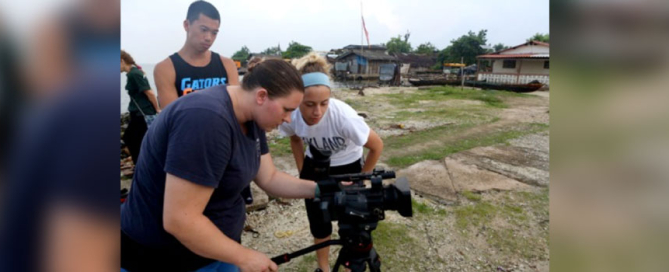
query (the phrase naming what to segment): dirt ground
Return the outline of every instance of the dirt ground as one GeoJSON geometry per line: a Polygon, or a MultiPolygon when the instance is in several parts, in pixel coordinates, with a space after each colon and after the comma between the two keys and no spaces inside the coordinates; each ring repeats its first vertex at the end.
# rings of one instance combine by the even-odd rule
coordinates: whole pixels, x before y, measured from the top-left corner
{"type": "MultiPolygon", "coordinates": [[[[414,216],[407,219],[392,211],[386,212],[386,218],[373,233],[375,246],[383,260],[382,271],[548,271],[548,216],[549,92],[537,92],[525,95],[498,95],[505,106],[484,107],[490,100],[450,99],[423,100],[424,96],[418,96],[412,101],[398,100],[425,92],[416,88],[383,87],[364,89],[364,97],[352,90],[334,90],[334,96],[352,105],[358,112],[367,115],[367,123],[382,136],[386,145],[379,165],[397,170],[398,175],[409,178],[412,190],[414,216]],[[437,151],[444,146],[455,146],[459,148],[435,153],[434,159],[422,160],[424,154],[437,151]],[[404,157],[417,157],[408,163],[403,161],[404,157]]],[[[243,244],[272,256],[294,251],[309,246],[312,242],[303,201],[299,200],[271,200],[264,209],[248,213],[247,224],[249,230],[243,233],[243,244]]],[[[312,253],[280,266],[281,271],[312,271],[317,267],[312,253]]],[[[292,156],[284,155],[273,158],[278,168],[293,175],[297,174],[292,156]]],[[[330,248],[332,264],[338,255],[339,247],[330,248]]],[[[338,227],[334,224],[334,239],[338,227]]],[[[486,92],[478,89],[470,92],[486,92]]]]}
{"type": "MultiPolygon", "coordinates": [[[[409,180],[412,192],[413,217],[405,218],[393,211],[386,211],[386,217],[372,233],[375,247],[382,259],[382,271],[548,271],[548,244],[549,92],[537,92],[520,95],[512,93],[442,87],[382,87],[364,89],[364,96],[356,90],[334,89],[333,96],[349,104],[365,117],[366,122],[383,138],[385,147],[378,165],[396,171],[398,176],[409,180]]],[[[254,205],[247,214],[247,228],[242,237],[244,245],[273,257],[313,245],[303,200],[271,199],[254,186],[254,205]]],[[[295,165],[287,140],[274,132],[268,134],[273,160],[278,169],[297,176],[295,165]]],[[[281,271],[315,271],[315,254],[311,253],[280,266],[281,271]]],[[[121,161],[122,176],[121,188],[130,188],[131,162],[121,161]]],[[[331,265],[339,254],[340,246],[330,247],[331,265]]],[[[336,222],[332,238],[338,238],[336,222]]]]}

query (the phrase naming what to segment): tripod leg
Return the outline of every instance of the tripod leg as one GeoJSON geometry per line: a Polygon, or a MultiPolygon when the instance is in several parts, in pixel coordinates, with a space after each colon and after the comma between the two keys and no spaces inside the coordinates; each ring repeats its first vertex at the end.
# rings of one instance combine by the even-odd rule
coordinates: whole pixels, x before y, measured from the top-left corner
{"type": "Polygon", "coordinates": [[[374,248],[372,248],[369,254],[369,258],[367,261],[369,265],[369,268],[370,272],[379,272],[382,270],[380,269],[381,265],[380,257],[377,253],[374,248]]]}
{"type": "Polygon", "coordinates": [[[380,266],[381,264],[378,260],[378,258],[375,262],[375,260],[368,260],[369,268],[370,272],[381,272],[380,266]]]}
{"type": "Polygon", "coordinates": [[[342,256],[345,254],[342,254],[343,249],[342,251],[339,252],[339,255],[336,261],[333,269],[332,272],[338,272],[339,267],[342,263],[342,256]]]}

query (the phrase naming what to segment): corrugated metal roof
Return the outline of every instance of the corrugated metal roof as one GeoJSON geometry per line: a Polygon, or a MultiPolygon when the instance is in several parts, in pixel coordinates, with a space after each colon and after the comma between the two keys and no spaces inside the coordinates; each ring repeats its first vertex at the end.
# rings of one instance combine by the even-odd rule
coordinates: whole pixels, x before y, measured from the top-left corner
{"type": "Polygon", "coordinates": [[[397,53],[395,55],[400,62],[405,63],[410,63],[414,67],[430,67],[437,63],[437,55],[424,55],[408,53],[397,53]]]}
{"type": "Polygon", "coordinates": [[[359,55],[357,56],[362,56],[367,59],[370,60],[384,60],[395,61],[397,60],[395,56],[388,55],[383,52],[380,52],[375,50],[373,51],[363,51],[362,54],[358,51],[350,51],[344,54],[337,57],[337,60],[344,58],[352,54],[359,55]]]}

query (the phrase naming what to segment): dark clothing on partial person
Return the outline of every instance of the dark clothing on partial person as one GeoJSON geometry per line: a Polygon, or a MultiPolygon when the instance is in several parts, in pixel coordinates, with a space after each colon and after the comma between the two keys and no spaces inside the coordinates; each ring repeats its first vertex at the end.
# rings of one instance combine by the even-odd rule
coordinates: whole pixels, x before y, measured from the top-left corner
{"type": "Polygon", "coordinates": [[[133,179],[133,186],[127,199],[121,208],[121,230],[132,243],[122,243],[122,267],[131,271],[135,268],[156,260],[147,259],[146,256],[155,256],[168,267],[172,265],[182,268],[197,267],[204,263],[214,261],[198,256],[189,250],[163,228],[163,211],[166,177],[168,173],[197,184],[213,187],[214,191],[203,213],[228,237],[236,241],[240,241],[245,219],[245,208],[244,201],[240,193],[255,178],[260,166],[260,156],[269,152],[264,131],[253,120],[244,124],[248,131],[245,135],[237,120],[227,88],[221,85],[197,92],[178,99],[165,109],[152,124],[142,144],[142,155],[138,162],[133,179]],[[138,244],[142,249],[136,250],[138,244]]]}
{"type": "MultiPolygon", "coordinates": [[[[322,239],[331,235],[332,231],[332,224],[329,222],[323,222],[323,214],[319,207],[319,203],[315,203],[313,199],[305,199],[305,203],[311,232],[314,237],[318,239],[322,239]]],[[[338,166],[330,167],[329,175],[334,175],[351,174],[362,173],[362,158],[349,164],[338,166]]],[[[310,179],[314,176],[313,169],[313,159],[306,155],[304,161],[300,177],[302,179],[310,179]]]]}
{"type": "Polygon", "coordinates": [[[142,140],[147,130],[147,125],[144,119],[143,115],[155,115],[157,112],[145,93],[145,91],[150,90],[150,85],[143,71],[132,65],[131,70],[127,72],[127,82],[125,87],[131,100],[128,106],[130,121],[122,137],[131,154],[134,166],[136,165],[140,154],[142,140]]]}
{"type": "Polygon", "coordinates": [[[144,92],[151,89],[150,85],[146,76],[143,71],[142,71],[135,66],[132,66],[129,72],[127,72],[127,82],[125,88],[130,96],[131,100],[128,106],[128,110],[130,113],[135,112],[139,113],[142,112],[146,115],[153,115],[157,113],[157,112],[153,105],[147,96],[144,92]],[[140,108],[137,107],[138,104],[140,108]]]}
{"type": "Polygon", "coordinates": [[[138,160],[140,152],[141,144],[144,136],[147,130],[147,125],[142,115],[138,112],[129,112],[129,121],[128,126],[125,131],[122,138],[130,153],[133,163],[133,165],[137,165],[138,160]]]}

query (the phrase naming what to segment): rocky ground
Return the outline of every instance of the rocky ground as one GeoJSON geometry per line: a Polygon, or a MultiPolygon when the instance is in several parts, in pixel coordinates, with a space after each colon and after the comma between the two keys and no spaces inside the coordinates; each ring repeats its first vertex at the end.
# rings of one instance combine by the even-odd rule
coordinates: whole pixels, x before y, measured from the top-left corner
{"type": "MultiPolygon", "coordinates": [[[[504,92],[497,92],[445,87],[431,88],[382,87],[365,89],[362,96],[358,90],[338,89],[333,92],[334,96],[345,101],[366,117],[366,122],[384,138],[385,149],[379,165],[396,170],[399,176],[407,177],[411,185],[413,201],[413,217],[405,218],[394,212],[389,212],[373,233],[376,248],[383,260],[382,271],[548,271],[548,258],[549,112],[549,92],[538,92],[522,95],[504,92]]],[[[242,236],[243,244],[272,256],[294,251],[312,244],[303,200],[271,199],[255,187],[253,205],[248,207],[247,229],[242,236]]],[[[271,152],[278,168],[292,174],[297,175],[287,139],[281,139],[275,132],[269,135],[271,152]]],[[[312,271],[316,266],[313,252],[280,266],[282,271],[312,271]]],[[[332,263],[338,255],[339,246],[330,248],[332,263]]],[[[126,180],[121,186],[130,186],[126,180]]]]}

